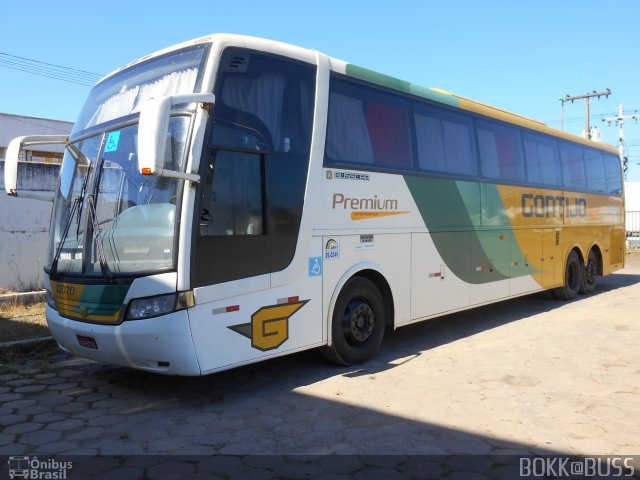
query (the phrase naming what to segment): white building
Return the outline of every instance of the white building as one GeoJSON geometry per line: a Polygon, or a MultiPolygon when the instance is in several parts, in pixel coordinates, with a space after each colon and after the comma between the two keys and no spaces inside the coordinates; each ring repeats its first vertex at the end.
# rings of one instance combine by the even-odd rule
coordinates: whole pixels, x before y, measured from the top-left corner
{"type": "Polygon", "coordinates": [[[630,181],[625,183],[625,207],[627,211],[640,211],[640,181],[630,181]]]}
{"type": "MultiPolygon", "coordinates": [[[[68,135],[73,127],[73,123],[64,121],[0,113],[0,160],[4,160],[6,150],[10,141],[17,136],[38,134],[41,135],[68,135]]],[[[36,146],[36,150],[27,150],[21,153],[21,159],[27,161],[31,161],[43,163],[61,163],[62,158],[63,146],[57,145],[36,146]]]]}
{"type": "Polygon", "coordinates": [[[625,182],[625,198],[626,220],[626,227],[628,243],[628,246],[636,248],[640,247],[640,181],[632,181],[628,182],[625,182]]]}
{"type": "MultiPolygon", "coordinates": [[[[5,289],[22,291],[42,288],[43,266],[46,261],[48,246],[48,235],[52,203],[8,196],[4,193],[4,160],[9,141],[18,136],[38,134],[43,135],[69,135],[74,123],[55,120],[0,113],[0,189],[0,266],[0,290],[5,289]]],[[[36,147],[21,154],[24,161],[19,168],[28,170],[28,175],[22,175],[24,183],[20,187],[28,190],[53,191],[62,157],[63,147],[55,144],[36,147]]]]}

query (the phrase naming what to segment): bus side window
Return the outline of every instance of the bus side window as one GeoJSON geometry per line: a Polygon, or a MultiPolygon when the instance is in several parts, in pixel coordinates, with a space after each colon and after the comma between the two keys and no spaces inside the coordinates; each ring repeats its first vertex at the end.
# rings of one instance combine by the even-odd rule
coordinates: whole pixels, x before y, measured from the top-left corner
{"type": "Polygon", "coordinates": [[[337,162],[368,164],[374,164],[374,157],[372,145],[364,113],[364,108],[361,100],[332,91],[330,95],[327,135],[326,156],[337,162]],[[350,132],[346,136],[344,132],[350,132]]]}
{"type": "Polygon", "coordinates": [[[490,122],[478,120],[477,124],[480,158],[483,175],[490,178],[521,182],[525,182],[525,169],[522,151],[520,134],[517,129],[490,122]]]}
{"type": "Polygon", "coordinates": [[[561,179],[560,162],[558,156],[556,142],[553,140],[542,136],[529,133],[525,133],[524,138],[525,156],[527,168],[528,181],[534,184],[541,184],[551,186],[561,186],[561,179]]]}
{"type": "Polygon", "coordinates": [[[219,150],[215,155],[211,190],[206,192],[201,215],[201,235],[264,235],[264,225],[263,160],[261,155],[248,153],[219,150]]]}
{"type": "Polygon", "coordinates": [[[326,148],[326,156],[329,163],[365,164],[398,169],[411,169],[413,164],[407,106],[406,102],[402,99],[375,89],[333,77],[331,81],[326,148]]]}
{"type": "Polygon", "coordinates": [[[306,186],[314,109],[315,66],[284,57],[230,46],[223,52],[214,91],[216,98],[205,151],[201,163],[197,219],[199,223],[199,234],[196,239],[197,262],[192,263],[193,285],[210,285],[280,271],[289,265],[295,254],[306,186]]]}
{"type": "Polygon", "coordinates": [[[584,161],[582,153],[582,149],[574,145],[565,144],[561,144],[560,149],[561,163],[562,167],[563,183],[564,187],[577,190],[581,190],[586,188],[586,178],[584,166],[584,161]]]}
{"type": "Polygon", "coordinates": [[[366,112],[366,120],[372,143],[376,165],[400,168],[411,168],[412,161],[409,134],[406,111],[399,105],[380,103],[373,101],[367,103],[366,112]]]}
{"type": "Polygon", "coordinates": [[[606,180],[605,171],[602,154],[598,151],[584,148],[585,169],[588,172],[587,183],[588,190],[595,193],[606,193],[606,180]]]}
{"type": "Polygon", "coordinates": [[[434,107],[416,103],[414,107],[414,118],[416,133],[419,166],[421,170],[432,171],[458,175],[474,175],[478,172],[475,159],[471,121],[469,117],[434,107]]]}
{"type": "Polygon", "coordinates": [[[617,156],[610,154],[604,154],[605,168],[607,184],[606,193],[610,195],[620,195],[622,190],[622,183],[621,166],[619,158],[617,156]]]}

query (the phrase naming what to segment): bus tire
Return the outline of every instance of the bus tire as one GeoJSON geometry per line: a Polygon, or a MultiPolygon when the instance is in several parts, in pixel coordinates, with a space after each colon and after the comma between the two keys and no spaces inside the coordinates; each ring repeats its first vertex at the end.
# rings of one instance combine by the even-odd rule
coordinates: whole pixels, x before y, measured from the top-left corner
{"type": "Polygon", "coordinates": [[[567,259],[565,270],[564,285],[553,290],[553,293],[556,298],[562,300],[571,300],[575,298],[579,292],[581,287],[584,268],[582,263],[579,258],[578,254],[572,250],[567,259]]]}
{"type": "Polygon", "coordinates": [[[588,256],[587,264],[583,267],[584,271],[583,272],[581,285],[580,290],[580,294],[588,294],[592,293],[595,288],[598,274],[598,256],[594,250],[595,249],[591,249],[588,256]]]}
{"type": "Polygon", "coordinates": [[[368,360],[376,354],[381,345],[385,331],[384,304],[383,298],[377,286],[370,280],[363,277],[355,276],[347,281],[337,298],[332,318],[332,345],[323,348],[322,353],[330,361],[337,364],[347,366],[359,364],[368,360]]]}

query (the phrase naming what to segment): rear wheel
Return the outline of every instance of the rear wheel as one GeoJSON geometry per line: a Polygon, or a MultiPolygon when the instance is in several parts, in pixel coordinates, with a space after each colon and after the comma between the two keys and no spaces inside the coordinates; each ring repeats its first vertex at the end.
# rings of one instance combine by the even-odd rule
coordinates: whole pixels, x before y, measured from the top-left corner
{"type": "Polygon", "coordinates": [[[553,293],[556,298],[563,300],[571,300],[575,298],[581,289],[584,268],[576,252],[572,251],[569,255],[567,260],[565,269],[564,286],[554,289],[553,293]]]}
{"type": "Polygon", "coordinates": [[[580,293],[584,294],[588,294],[592,293],[595,288],[598,274],[598,257],[595,251],[592,248],[588,257],[587,263],[584,267],[581,286],[580,289],[580,293]]]}
{"type": "Polygon", "coordinates": [[[353,277],[344,286],[337,299],[332,318],[332,345],[323,348],[323,354],[327,359],[335,363],[348,366],[363,363],[375,355],[381,345],[385,329],[384,306],[382,295],[376,285],[365,277],[353,277]]]}

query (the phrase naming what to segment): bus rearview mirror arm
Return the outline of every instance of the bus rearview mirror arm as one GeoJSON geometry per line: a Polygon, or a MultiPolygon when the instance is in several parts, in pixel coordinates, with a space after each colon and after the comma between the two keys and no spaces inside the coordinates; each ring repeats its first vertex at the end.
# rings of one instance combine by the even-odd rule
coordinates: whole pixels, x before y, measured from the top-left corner
{"type": "Polygon", "coordinates": [[[19,154],[23,147],[28,146],[52,144],[62,144],[66,145],[68,142],[68,137],[63,135],[34,135],[32,136],[23,136],[14,138],[10,143],[6,152],[4,170],[5,192],[10,196],[25,198],[29,198],[44,201],[53,201],[53,195],[24,192],[18,192],[17,183],[19,154]]]}
{"type": "Polygon", "coordinates": [[[141,174],[176,178],[198,183],[201,177],[196,174],[170,170],[163,168],[167,141],[166,134],[169,124],[171,110],[174,105],[189,103],[199,103],[201,108],[209,108],[215,101],[214,93],[197,93],[162,97],[158,99],[154,98],[147,100],[141,110],[138,131],[138,167],[141,174]]]}

